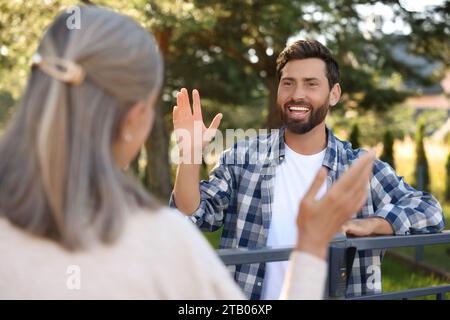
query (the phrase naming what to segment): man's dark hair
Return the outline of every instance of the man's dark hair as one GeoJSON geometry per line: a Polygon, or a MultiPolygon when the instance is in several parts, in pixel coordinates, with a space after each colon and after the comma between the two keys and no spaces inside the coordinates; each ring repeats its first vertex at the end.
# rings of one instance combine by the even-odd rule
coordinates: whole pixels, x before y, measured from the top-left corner
{"type": "Polygon", "coordinates": [[[323,60],[326,66],[326,74],[328,81],[330,90],[335,84],[339,82],[340,77],[338,64],[332,55],[329,49],[316,40],[298,40],[285,48],[280,54],[277,59],[276,65],[276,69],[278,80],[280,80],[282,71],[284,67],[289,61],[311,58],[317,58],[323,60]]]}

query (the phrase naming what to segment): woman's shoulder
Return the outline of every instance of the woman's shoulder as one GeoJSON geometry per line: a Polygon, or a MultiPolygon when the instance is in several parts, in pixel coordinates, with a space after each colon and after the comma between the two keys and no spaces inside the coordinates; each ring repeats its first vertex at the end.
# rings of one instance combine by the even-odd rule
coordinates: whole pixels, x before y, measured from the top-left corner
{"type": "Polygon", "coordinates": [[[176,288],[165,285],[160,291],[166,291],[163,297],[198,299],[212,299],[216,298],[227,299],[240,299],[244,297],[234,282],[228,270],[222,263],[213,248],[195,225],[190,221],[188,217],[173,209],[165,208],[155,212],[141,211],[137,213],[131,218],[123,239],[123,244],[127,247],[141,248],[135,251],[145,250],[144,256],[152,256],[152,268],[160,270],[156,274],[162,279],[168,279],[165,283],[177,283],[176,288]]]}
{"type": "Polygon", "coordinates": [[[157,211],[139,210],[128,215],[121,234],[114,244],[108,245],[97,243],[88,249],[73,253],[66,250],[55,241],[36,237],[12,225],[5,218],[0,218],[0,251],[7,262],[0,265],[0,296],[2,296],[2,286],[19,288],[10,294],[11,297],[76,297],[83,298],[96,297],[111,298],[121,296],[126,297],[169,298],[188,298],[192,299],[242,297],[228,272],[212,248],[194,224],[178,211],[164,208],[157,211]],[[83,292],[69,292],[65,286],[66,268],[73,265],[81,266],[83,277],[83,292]],[[41,283],[34,283],[33,287],[29,286],[30,275],[40,273],[41,283]],[[115,279],[114,283],[107,279],[115,279]]]}
{"type": "Polygon", "coordinates": [[[152,211],[144,209],[137,210],[128,220],[125,232],[125,237],[139,234],[146,238],[150,241],[159,243],[160,246],[173,246],[180,248],[181,243],[183,248],[196,247],[212,249],[196,226],[187,217],[177,210],[174,209],[168,208],[162,208],[156,211],[152,211]]]}

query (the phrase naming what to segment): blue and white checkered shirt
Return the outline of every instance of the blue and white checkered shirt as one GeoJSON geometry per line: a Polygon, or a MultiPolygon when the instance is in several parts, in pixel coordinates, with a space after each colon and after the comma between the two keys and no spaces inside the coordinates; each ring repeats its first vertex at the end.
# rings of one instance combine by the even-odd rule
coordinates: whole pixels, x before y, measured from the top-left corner
{"type": "MultiPolygon", "coordinates": [[[[191,218],[202,230],[215,231],[223,226],[223,232],[220,243],[220,248],[260,248],[266,246],[267,237],[271,219],[271,206],[276,168],[285,158],[284,127],[250,139],[243,139],[222,154],[218,163],[210,174],[209,181],[200,181],[201,201],[199,207],[191,218]]],[[[374,164],[373,175],[368,186],[370,190],[366,204],[356,216],[357,218],[378,217],[386,219],[392,226],[396,235],[406,235],[415,229],[426,229],[437,232],[444,228],[444,220],[441,207],[436,199],[428,193],[415,190],[405,182],[402,177],[398,177],[392,167],[377,159],[374,164]]],[[[380,266],[384,250],[364,250],[356,253],[347,289],[347,297],[382,292],[380,266]]],[[[364,151],[360,149],[352,149],[351,144],[336,138],[330,129],[327,129],[328,142],[323,165],[329,169],[327,182],[328,188],[364,151]]],[[[250,299],[260,299],[265,273],[265,263],[230,266],[236,281],[250,299]]],[[[170,201],[171,207],[176,207],[173,196],[170,201]]]]}

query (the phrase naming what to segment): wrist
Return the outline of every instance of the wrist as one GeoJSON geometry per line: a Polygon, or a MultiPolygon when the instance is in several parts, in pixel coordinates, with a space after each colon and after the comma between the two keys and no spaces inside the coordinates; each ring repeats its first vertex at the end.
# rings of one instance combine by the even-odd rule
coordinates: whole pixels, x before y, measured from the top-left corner
{"type": "Polygon", "coordinates": [[[299,251],[308,253],[313,255],[321,259],[326,260],[327,256],[327,253],[329,244],[327,243],[322,242],[318,241],[314,241],[312,237],[303,236],[299,235],[297,241],[297,243],[295,249],[299,251]]]}
{"type": "Polygon", "coordinates": [[[193,148],[195,147],[191,148],[185,149],[180,148],[179,154],[180,162],[181,164],[190,165],[201,165],[203,160],[203,149],[200,147],[193,148]]]}

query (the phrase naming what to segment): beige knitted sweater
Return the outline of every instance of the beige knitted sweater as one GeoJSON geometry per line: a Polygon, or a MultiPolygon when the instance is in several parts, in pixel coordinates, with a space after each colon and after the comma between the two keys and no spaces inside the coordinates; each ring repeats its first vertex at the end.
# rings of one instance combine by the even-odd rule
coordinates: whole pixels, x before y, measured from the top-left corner
{"type": "MultiPolygon", "coordinates": [[[[95,244],[86,251],[71,253],[52,241],[31,235],[13,226],[5,218],[0,218],[0,299],[244,299],[243,294],[233,280],[227,268],[223,265],[215,252],[192,223],[175,211],[165,209],[155,213],[141,211],[130,216],[119,239],[112,245],[95,244]]],[[[282,298],[321,299],[326,273],[326,262],[307,254],[297,252],[292,255],[290,269],[287,276],[290,280],[291,285],[285,285],[282,298]]]]}

